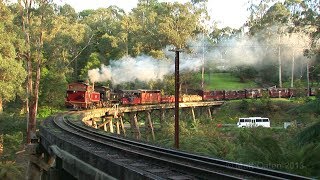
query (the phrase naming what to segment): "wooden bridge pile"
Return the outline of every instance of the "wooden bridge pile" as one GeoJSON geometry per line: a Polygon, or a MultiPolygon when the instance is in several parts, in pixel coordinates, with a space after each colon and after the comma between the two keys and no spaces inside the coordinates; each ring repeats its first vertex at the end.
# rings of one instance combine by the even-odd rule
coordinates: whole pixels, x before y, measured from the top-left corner
{"type": "MultiPolygon", "coordinates": [[[[158,118],[160,122],[160,126],[165,119],[170,117],[174,117],[174,103],[170,103],[168,104],[146,105],[121,107],[116,105],[110,108],[97,109],[84,112],[81,119],[88,126],[92,127],[96,129],[102,129],[105,131],[113,133],[121,134],[125,136],[127,135],[124,121],[128,120],[130,127],[132,135],[137,139],[141,139],[141,133],[140,124],[144,124],[144,128],[147,138],[151,137],[153,140],[155,139],[154,130],[155,125],[153,119],[158,118]],[[139,119],[144,119],[144,122],[139,123],[139,119]]],[[[184,111],[186,116],[192,117],[195,122],[196,116],[195,110],[200,108],[205,109],[207,114],[208,118],[212,119],[212,114],[214,114],[217,108],[224,103],[221,101],[214,101],[210,102],[188,102],[179,104],[180,111],[184,111]]]]}

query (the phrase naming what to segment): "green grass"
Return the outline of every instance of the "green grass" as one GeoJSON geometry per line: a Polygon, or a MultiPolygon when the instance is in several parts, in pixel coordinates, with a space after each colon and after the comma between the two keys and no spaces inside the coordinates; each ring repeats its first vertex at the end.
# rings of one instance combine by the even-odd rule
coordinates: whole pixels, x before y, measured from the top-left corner
{"type": "MultiPolygon", "coordinates": [[[[204,79],[205,77],[205,89],[210,90],[239,90],[247,88],[253,88],[258,86],[253,82],[249,82],[243,83],[237,78],[233,76],[229,73],[211,73],[209,74],[205,74],[204,79]]],[[[201,74],[199,74],[200,78],[201,80],[201,74]]]]}

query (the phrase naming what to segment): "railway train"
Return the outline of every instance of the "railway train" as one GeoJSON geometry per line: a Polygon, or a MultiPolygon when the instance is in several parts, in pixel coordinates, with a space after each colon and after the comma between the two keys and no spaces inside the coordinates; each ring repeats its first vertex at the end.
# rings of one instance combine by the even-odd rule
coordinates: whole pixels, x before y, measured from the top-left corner
{"type": "MultiPolygon", "coordinates": [[[[116,91],[104,86],[96,86],[83,82],[76,82],[68,84],[65,102],[66,107],[76,109],[88,109],[104,107],[110,107],[114,104],[119,104],[125,106],[147,104],[174,103],[176,98],[172,95],[162,95],[161,90],[150,90],[146,89],[130,90],[118,90],[116,91]]],[[[187,94],[182,95],[178,98],[180,102],[212,101],[220,101],[225,100],[259,98],[265,95],[269,96],[271,98],[287,98],[296,96],[299,94],[312,96],[316,94],[315,89],[306,89],[302,90],[287,88],[258,88],[254,89],[232,90],[215,90],[211,91],[199,90],[189,90],[187,94]]]]}

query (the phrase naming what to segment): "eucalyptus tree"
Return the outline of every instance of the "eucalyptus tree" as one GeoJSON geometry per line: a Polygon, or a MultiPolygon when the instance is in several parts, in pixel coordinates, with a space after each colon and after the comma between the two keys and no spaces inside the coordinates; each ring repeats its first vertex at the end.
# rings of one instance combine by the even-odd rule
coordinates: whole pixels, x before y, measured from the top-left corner
{"type": "Polygon", "coordinates": [[[237,30],[230,27],[228,27],[218,28],[217,25],[215,25],[212,27],[212,31],[209,33],[209,37],[210,39],[214,44],[223,43],[223,41],[229,40],[235,36],[237,32],[237,30]]]}
{"type": "Polygon", "coordinates": [[[77,79],[78,63],[81,59],[83,52],[91,44],[90,30],[88,26],[80,23],[74,10],[70,5],[66,5],[57,8],[53,15],[55,17],[52,21],[52,28],[47,31],[43,46],[45,61],[42,66],[41,83],[40,105],[49,107],[50,109],[59,107],[64,104],[64,98],[67,81],[73,81],[77,79]]]}
{"type": "Polygon", "coordinates": [[[291,15],[289,17],[290,24],[289,27],[292,34],[303,34],[306,38],[299,38],[296,43],[295,51],[304,51],[304,56],[306,57],[303,64],[307,64],[307,72],[310,68],[310,72],[308,76],[312,77],[312,79],[319,79],[318,75],[320,71],[319,59],[320,49],[320,45],[319,41],[320,35],[320,31],[319,27],[320,23],[320,12],[319,5],[320,7],[320,2],[316,0],[287,0],[283,3],[289,11],[291,15]],[[304,39],[308,39],[308,41],[301,44],[304,40],[304,39]],[[315,58],[315,61],[310,60],[315,58]]]}
{"type": "Polygon", "coordinates": [[[287,7],[281,2],[268,1],[262,1],[257,5],[253,3],[250,7],[251,13],[249,21],[247,24],[250,29],[250,34],[257,37],[263,44],[275,52],[269,51],[270,57],[277,53],[277,57],[271,58],[269,59],[278,59],[278,83],[279,87],[282,87],[283,77],[283,61],[284,55],[283,55],[285,43],[284,38],[289,32],[288,27],[290,23],[290,18],[291,14],[287,7]],[[269,6],[271,2],[274,3],[270,6],[269,6]]]}
{"type": "Polygon", "coordinates": [[[316,54],[318,50],[319,52],[319,44],[317,44],[318,39],[319,41],[320,32],[319,28],[318,28],[320,24],[320,12],[319,5],[320,7],[320,2],[316,0],[285,0],[284,4],[288,10],[289,10],[291,15],[289,18],[292,25],[292,28],[291,26],[293,32],[303,32],[308,35],[309,35],[312,40],[312,49],[316,54]]]}
{"type": "MultiPolygon", "coordinates": [[[[287,1],[261,1],[257,3],[253,0],[253,5],[250,5],[251,15],[247,25],[249,26],[251,35],[259,35],[261,40],[267,45],[273,45],[273,49],[277,48],[278,60],[278,64],[279,86],[282,86],[282,76],[287,77],[282,74],[283,68],[283,59],[290,57],[292,58],[291,77],[291,86],[293,87],[295,63],[295,56],[299,56],[299,52],[302,56],[302,51],[305,50],[304,56],[309,57],[317,57],[316,55],[319,50],[319,31],[317,27],[319,27],[319,1],[313,0],[285,0],[287,1]],[[293,41],[291,40],[300,35],[301,37],[293,41]],[[291,51],[291,55],[287,53],[291,51]],[[269,3],[273,2],[273,4],[269,3]]],[[[310,67],[310,60],[304,60],[307,58],[303,58],[297,63],[301,63],[299,67],[302,71],[308,63],[310,67]]],[[[316,74],[318,68],[313,68],[316,74]]],[[[315,67],[316,63],[311,65],[315,67]]]]}
{"type": "Polygon", "coordinates": [[[159,52],[166,44],[165,40],[161,33],[159,33],[159,17],[163,12],[163,6],[156,0],[147,1],[145,0],[139,0],[137,7],[133,9],[129,15],[131,19],[130,28],[131,29],[129,39],[131,45],[130,52],[131,56],[136,56],[140,54],[147,54],[160,57],[164,55],[162,53],[158,54],[157,51],[159,52]]]}
{"type": "Polygon", "coordinates": [[[200,21],[202,10],[197,9],[194,5],[190,3],[181,4],[176,2],[174,3],[163,3],[164,8],[164,13],[160,17],[159,30],[164,36],[168,44],[174,45],[177,48],[185,48],[187,44],[187,40],[188,40],[195,36],[198,30],[202,28],[199,27],[201,26],[200,21]]]}
{"type": "Polygon", "coordinates": [[[260,29],[264,27],[261,21],[261,20],[267,11],[270,7],[270,3],[274,2],[276,0],[266,0],[262,1],[258,0],[251,0],[249,1],[248,2],[248,6],[249,6],[247,10],[250,12],[249,18],[247,24],[249,26],[251,35],[252,34],[255,33],[260,29]]]}
{"type": "Polygon", "coordinates": [[[48,32],[52,29],[52,24],[54,16],[54,11],[52,2],[49,0],[38,0],[34,1],[30,0],[18,1],[20,14],[19,15],[19,20],[18,22],[24,35],[25,45],[26,48],[21,54],[22,59],[25,60],[27,72],[27,83],[26,90],[27,96],[26,100],[28,129],[27,130],[27,143],[31,143],[31,138],[35,138],[36,128],[36,117],[38,109],[38,105],[40,85],[41,73],[41,68],[46,60],[43,53],[44,47],[44,41],[48,32]]]}
{"type": "Polygon", "coordinates": [[[167,45],[174,45],[180,38],[179,43],[185,46],[187,41],[194,37],[198,33],[200,32],[201,27],[200,27],[202,15],[205,14],[205,5],[206,0],[194,1],[190,3],[180,4],[182,3],[170,3],[160,2],[157,0],[139,0],[137,7],[133,9],[129,15],[133,19],[132,23],[133,27],[130,33],[132,34],[129,39],[132,45],[132,55],[147,54],[157,58],[163,57],[164,55],[162,51],[167,45]]]}
{"type": "Polygon", "coordinates": [[[67,18],[70,19],[70,22],[75,21],[77,21],[78,17],[78,13],[76,13],[75,9],[71,6],[69,4],[65,4],[65,5],[58,7],[59,11],[59,13],[58,14],[67,18]]]}
{"type": "Polygon", "coordinates": [[[277,45],[278,43],[278,67],[279,83],[279,87],[282,88],[282,68],[281,49],[283,43],[281,40],[281,38],[285,32],[284,31],[283,25],[286,25],[288,21],[288,16],[289,18],[290,13],[286,7],[281,3],[275,3],[274,5],[270,7],[264,16],[262,20],[262,24],[267,27],[276,26],[274,25],[280,26],[277,28],[278,40],[279,38],[277,45]]]}
{"type": "MultiPolygon", "coordinates": [[[[82,19],[81,18],[81,23],[85,24],[89,26],[93,35],[93,41],[94,43],[88,56],[93,52],[98,52],[105,59],[101,59],[101,62],[107,64],[109,59],[118,59],[127,53],[126,52],[125,47],[126,43],[123,39],[120,29],[121,29],[121,22],[125,13],[123,10],[115,6],[110,6],[107,8],[100,8],[96,10],[86,13],[89,15],[84,15],[82,19]]],[[[85,63],[81,66],[84,67],[85,63]]],[[[86,14],[81,12],[80,14],[86,14]]]]}
{"type": "Polygon", "coordinates": [[[48,69],[51,73],[55,73],[66,76],[67,80],[73,80],[77,79],[79,69],[78,67],[80,63],[86,59],[86,54],[91,50],[87,50],[93,43],[94,45],[92,32],[88,25],[82,23],[76,18],[75,12],[73,8],[65,5],[65,6],[59,8],[52,22],[52,29],[47,33],[47,37],[44,43],[45,57],[47,60],[45,64],[48,69]],[[71,17],[70,14],[74,14],[71,17]]]}
{"type": "MultiPolygon", "coordinates": [[[[310,71],[310,75],[314,77],[319,75],[320,69],[320,17],[320,2],[317,0],[304,0],[299,4],[300,6],[299,10],[300,15],[297,21],[300,23],[296,23],[296,29],[297,29],[309,35],[311,40],[311,47],[306,49],[305,51],[305,55],[309,58],[311,58],[315,59],[310,66],[312,67],[313,71],[310,71]]],[[[320,80],[318,76],[318,78],[318,83],[320,80]]]]}
{"type": "Polygon", "coordinates": [[[203,9],[194,5],[199,2],[180,4],[182,3],[167,3],[163,2],[161,3],[157,0],[145,1],[147,0],[140,0],[137,6],[129,15],[131,18],[131,24],[133,27],[129,33],[133,35],[128,39],[132,44],[132,49],[131,54],[136,55],[143,53],[152,55],[156,57],[160,57],[164,55],[159,52],[167,46],[172,44],[178,48],[186,47],[187,41],[199,33],[201,24],[200,20],[203,9]]]}
{"type": "Polygon", "coordinates": [[[83,19],[87,17],[95,12],[95,10],[91,9],[86,9],[78,13],[78,15],[79,19],[83,19]]]}
{"type": "Polygon", "coordinates": [[[21,91],[21,88],[26,76],[26,72],[23,67],[22,61],[17,60],[17,53],[18,53],[21,40],[16,34],[17,28],[13,23],[14,16],[10,11],[8,7],[4,4],[2,0],[0,2],[0,88],[0,114],[3,110],[3,102],[7,102],[13,100],[18,92],[21,91]]]}
{"type": "Polygon", "coordinates": [[[81,79],[85,79],[88,78],[88,71],[91,69],[95,69],[100,67],[101,66],[101,62],[100,60],[101,58],[99,53],[95,52],[93,54],[92,52],[87,62],[86,63],[85,67],[81,69],[81,73],[80,75],[81,79]]]}

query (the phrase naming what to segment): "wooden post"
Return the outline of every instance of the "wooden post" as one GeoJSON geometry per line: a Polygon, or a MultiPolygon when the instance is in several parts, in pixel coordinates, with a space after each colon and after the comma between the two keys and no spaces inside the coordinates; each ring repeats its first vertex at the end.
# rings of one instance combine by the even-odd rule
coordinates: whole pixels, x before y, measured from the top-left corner
{"type": "Polygon", "coordinates": [[[191,107],[191,111],[194,123],[196,120],[194,111],[194,107],[191,107]]]}
{"type": "Polygon", "coordinates": [[[150,128],[149,115],[148,111],[144,111],[146,112],[146,116],[147,116],[145,120],[145,125],[144,128],[145,126],[145,131],[146,139],[149,141],[150,128]]]}
{"type": "Polygon", "coordinates": [[[120,130],[119,119],[117,119],[116,124],[116,128],[117,134],[120,134],[120,130]]]}
{"type": "Polygon", "coordinates": [[[211,121],[212,119],[211,108],[210,107],[211,106],[207,107],[208,112],[208,116],[210,119],[211,121]]]}
{"type": "Polygon", "coordinates": [[[137,116],[136,112],[132,112],[131,114],[130,112],[130,118],[131,130],[134,135],[136,139],[140,139],[141,138],[141,134],[139,128],[137,116]]]}
{"type": "Polygon", "coordinates": [[[100,124],[97,128],[99,129],[103,127],[105,131],[109,131],[107,129],[107,124],[110,123],[110,119],[109,118],[107,119],[106,117],[105,121],[100,124]]]}
{"type": "Polygon", "coordinates": [[[97,124],[95,120],[95,118],[91,118],[92,122],[92,127],[96,129],[97,129],[97,124]]]}
{"type": "Polygon", "coordinates": [[[217,110],[218,109],[214,108],[212,114],[216,114],[217,110]]]}
{"type": "Polygon", "coordinates": [[[119,117],[119,118],[122,131],[123,131],[124,136],[126,136],[126,131],[124,125],[122,116],[119,117]]]}
{"type": "Polygon", "coordinates": [[[107,121],[107,120],[104,116],[103,121],[103,125],[104,123],[103,127],[104,131],[107,131],[107,127],[105,121],[107,121]]]}
{"type": "Polygon", "coordinates": [[[109,128],[111,133],[114,133],[113,124],[113,118],[112,117],[108,117],[109,119],[109,128]]]}
{"type": "Polygon", "coordinates": [[[164,109],[160,109],[160,122],[161,126],[164,121],[165,119],[165,110],[164,109]]]}
{"type": "Polygon", "coordinates": [[[137,139],[141,139],[141,135],[139,127],[137,113],[134,114],[134,119],[132,120],[134,120],[136,136],[137,139]]]}
{"type": "Polygon", "coordinates": [[[91,120],[91,126],[94,127],[94,124],[95,122],[93,118],[89,119],[91,120]]]}
{"type": "Polygon", "coordinates": [[[153,124],[151,118],[151,112],[149,111],[145,112],[147,113],[146,128],[146,130],[147,136],[150,132],[152,136],[152,138],[153,142],[155,140],[154,129],[153,124]]]}

